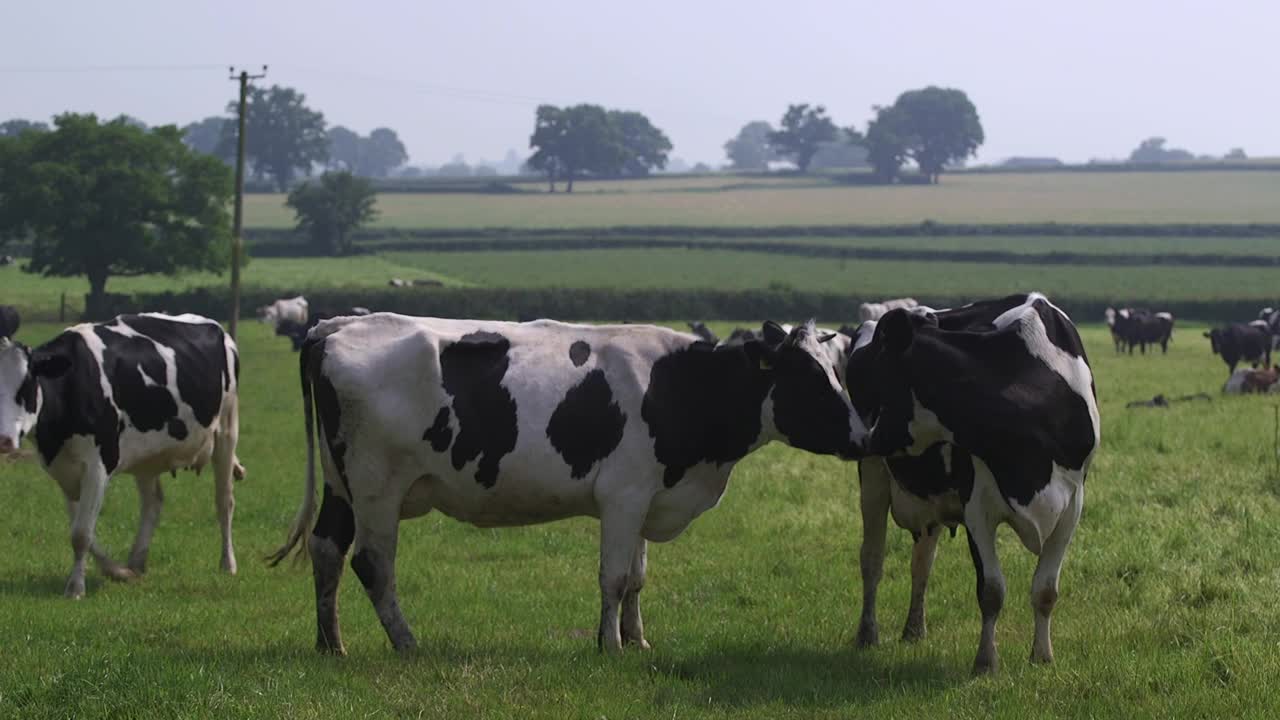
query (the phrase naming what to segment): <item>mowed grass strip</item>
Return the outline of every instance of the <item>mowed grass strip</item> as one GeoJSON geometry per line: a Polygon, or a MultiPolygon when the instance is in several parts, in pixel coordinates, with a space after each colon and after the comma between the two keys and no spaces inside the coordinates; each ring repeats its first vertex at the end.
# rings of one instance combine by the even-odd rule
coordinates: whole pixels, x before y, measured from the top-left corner
{"type": "MultiPolygon", "coordinates": [[[[941,544],[929,593],[929,637],[914,646],[896,641],[909,597],[910,536],[892,527],[880,605],[883,646],[863,652],[851,647],[859,610],[857,479],[853,465],[773,445],[746,459],[734,473],[724,500],[674,542],[651,546],[649,581],[641,597],[652,651],[612,658],[596,655],[598,523],[588,518],[517,529],[479,530],[436,514],[402,524],[398,567],[401,604],[423,647],[411,658],[395,656],[353,572],[345,575],[340,595],[347,659],[317,656],[310,566],[267,569],[256,559],[279,543],[300,499],[304,458],[295,354],[256,323],[243,326],[242,457],[250,475],[237,485],[236,540],[242,571],[235,579],[220,574],[211,477],[165,477],[166,502],[146,579],[125,586],[91,578],[88,598],[74,603],[58,597],[71,562],[65,513],[54,483],[32,461],[0,462],[0,505],[6,509],[5,552],[0,558],[0,717],[320,718],[353,717],[958,717],[1270,717],[1280,713],[1279,675],[1280,479],[1274,474],[1273,397],[1226,398],[1216,392],[1227,372],[1195,328],[1181,328],[1167,357],[1115,357],[1105,328],[1085,329],[1102,407],[1103,447],[1088,478],[1085,512],[1064,567],[1053,631],[1058,662],[1046,668],[1027,663],[1033,627],[1028,595],[1034,559],[1005,527],[998,543],[1009,589],[999,628],[1002,669],[994,678],[973,679],[968,675],[979,631],[972,566],[962,534],[941,544]],[[1203,392],[1213,397],[1163,410],[1124,410],[1128,400],[1203,392]]],[[[101,542],[119,557],[126,552],[138,519],[134,483],[121,476],[110,489],[100,525],[101,542]]],[[[21,333],[30,342],[50,336],[57,328],[32,324],[21,333]]]]}
{"type": "MultiPolygon", "coordinates": [[[[606,227],[631,225],[747,226],[917,223],[926,219],[952,223],[1071,222],[1094,223],[1225,223],[1280,222],[1280,172],[1104,173],[946,175],[938,186],[815,186],[801,177],[778,185],[743,186],[733,176],[723,178],[723,191],[709,192],[706,178],[697,178],[696,193],[674,184],[666,191],[654,191],[647,181],[598,183],[581,187],[574,193],[534,193],[510,195],[385,193],[378,196],[379,217],[373,226],[402,228],[551,227],[606,227]]],[[[291,227],[295,220],[280,194],[256,194],[245,197],[246,226],[257,228],[291,227]]]]}
{"type": "Polygon", "coordinates": [[[1256,299],[1269,302],[1280,289],[1280,270],[1273,267],[1255,268],[1178,266],[1160,267],[1045,265],[924,261],[848,260],[695,249],[624,249],[612,250],[426,253],[386,253],[394,264],[417,267],[478,286],[517,287],[712,288],[730,290],[777,287],[826,292],[843,292],[855,297],[894,297],[904,295],[938,295],[950,297],[985,297],[1034,289],[1077,299],[1150,301],[1184,299],[1256,299]]]}

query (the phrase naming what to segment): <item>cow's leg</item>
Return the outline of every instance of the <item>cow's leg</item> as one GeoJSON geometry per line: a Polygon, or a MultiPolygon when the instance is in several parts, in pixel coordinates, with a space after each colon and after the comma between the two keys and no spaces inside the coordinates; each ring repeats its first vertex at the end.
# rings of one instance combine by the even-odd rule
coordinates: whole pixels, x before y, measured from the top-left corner
{"type": "Polygon", "coordinates": [[[364,587],[395,650],[405,652],[415,649],[417,642],[399,607],[396,590],[395,563],[401,498],[380,497],[365,499],[354,498],[355,536],[351,566],[364,587]]]}
{"type": "Polygon", "coordinates": [[[1058,584],[1061,566],[1081,513],[1084,497],[1084,489],[1082,485],[1075,493],[1053,531],[1044,543],[1034,575],[1031,590],[1031,603],[1035,620],[1035,630],[1031,656],[1033,662],[1052,663],[1053,653],[1050,632],[1050,620],[1058,595],[1058,584]]]}
{"type": "Polygon", "coordinates": [[[238,400],[233,396],[226,401],[230,406],[223,409],[222,426],[215,440],[212,462],[214,471],[215,499],[222,541],[221,569],[233,575],[237,573],[237,564],[232,539],[232,524],[235,505],[234,494],[234,479],[237,468],[243,473],[243,469],[239,464],[235,451],[238,440],[238,400]]]}
{"type": "Polygon", "coordinates": [[[150,544],[158,522],[163,503],[163,493],[158,476],[135,476],[140,502],[140,517],[138,531],[128,559],[128,569],[139,575],[145,573],[150,544]]]}
{"type": "Polygon", "coordinates": [[[354,519],[351,507],[345,499],[331,493],[327,482],[323,485],[321,506],[313,532],[308,542],[308,549],[312,560],[316,600],[317,624],[317,651],[345,655],[340,632],[338,617],[338,589],[343,571],[345,558],[354,538],[354,519]]]}
{"type": "Polygon", "coordinates": [[[630,576],[641,542],[640,531],[647,508],[606,507],[601,514],[601,537],[599,583],[601,594],[601,618],[597,636],[599,650],[615,654],[623,649],[619,621],[619,610],[623,600],[630,587],[630,576]]]}
{"type": "Polygon", "coordinates": [[[647,651],[651,647],[644,637],[644,632],[639,603],[639,594],[645,583],[647,567],[647,541],[641,538],[636,548],[631,566],[626,590],[622,602],[621,635],[623,644],[633,644],[647,651]]]}
{"type": "MultiPolygon", "coordinates": [[[[68,508],[71,513],[71,543],[73,551],[73,565],[65,587],[64,594],[67,598],[78,599],[84,596],[85,588],[85,562],[93,545],[97,518],[100,512],[109,475],[96,457],[88,466],[81,478],[79,500],[73,504],[68,502],[68,508]]],[[[102,568],[107,573],[107,567],[102,568]]]]}
{"type": "Polygon", "coordinates": [[[876,616],[876,606],[878,586],[882,578],[888,515],[891,501],[890,486],[891,478],[885,461],[877,458],[859,462],[860,492],[860,505],[863,528],[863,536],[860,552],[860,565],[863,588],[863,602],[856,642],[861,648],[878,644],[878,626],[876,616]]]}
{"type": "MultiPolygon", "coordinates": [[[[118,581],[126,581],[134,579],[136,575],[133,571],[113,560],[109,555],[97,542],[96,537],[90,541],[88,553],[94,560],[102,574],[110,579],[118,581]]],[[[72,530],[74,531],[76,520],[79,513],[80,505],[78,501],[73,500],[68,497],[65,502],[72,530]]]]}
{"type": "Polygon", "coordinates": [[[913,548],[911,569],[912,573],[912,586],[909,610],[902,635],[904,641],[910,642],[922,639],[926,634],[926,624],[925,601],[928,581],[936,553],[937,544],[942,531],[942,526],[935,526],[918,535],[915,540],[913,548]]]}
{"type": "Polygon", "coordinates": [[[973,668],[975,674],[994,672],[998,669],[998,656],[995,635],[996,622],[1003,605],[1005,590],[1005,582],[996,552],[995,541],[995,524],[980,510],[974,510],[976,503],[972,503],[966,510],[966,530],[972,558],[975,566],[977,598],[982,618],[982,627],[979,645],[973,668]]]}

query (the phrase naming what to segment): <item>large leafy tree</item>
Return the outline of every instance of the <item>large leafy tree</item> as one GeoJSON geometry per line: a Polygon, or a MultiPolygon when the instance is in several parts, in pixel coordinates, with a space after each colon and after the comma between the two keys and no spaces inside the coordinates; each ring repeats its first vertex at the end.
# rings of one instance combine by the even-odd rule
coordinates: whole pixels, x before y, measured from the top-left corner
{"type": "Polygon", "coordinates": [[[19,118],[15,118],[0,123],[0,138],[11,137],[15,137],[25,132],[31,131],[38,132],[46,132],[50,130],[49,124],[39,121],[31,121],[19,118]]]}
{"type": "Polygon", "coordinates": [[[672,146],[667,136],[659,129],[642,113],[631,111],[609,111],[609,121],[615,125],[622,146],[623,160],[621,170],[623,174],[631,176],[647,176],[652,169],[665,169],[672,146]]]}
{"type": "Polygon", "coordinates": [[[945,165],[963,160],[974,154],[985,139],[983,129],[975,107],[964,92],[957,89],[930,86],[925,88],[906,92],[899,96],[894,105],[895,110],[900,113],[910,136],[908,152],[922,173],[933,183],[937,183],[945,165]]]}
{"type": "Polygon", "coordinates": [[[753,121],[742,127],[737,136],[724,144],[724,150],[734,170],[766,170],[769,162],[778,159],[769,144],[769,137],[774,131],[772,125],[765,121],[753,121]]]}
{"type": "Polygon", "coordinates": [[[329,152],[329,168],[334,169],[345,169],[358,176],[371,177],[385,177],[395,168],[405,163],[408,158],[407,151],[395,131],[388,128],[376,128],[366,138],[343,126],[337,126],[328,130],[329,152]]]}
{"type": "MultiPolygon", "coordinates": [[[[310,175],[314,166],[328,158],[329,142],[322,113],[306,107],[304,95],[291,88],[273,85],[269,88],[252,87],[247,97],[246,140],[247,167],[255,178],[261,180],[269,178],[280,191],[287,191],[297,174],[310,175]]],[[[237,123],[233,121],[225,125],[218,151],[221,157],[230,160],[235,158],[237,123]]],[[[238,103],[234,100],[228,104],[228,111],[235,119],[238,103]]]]}
{"type": "Polygon", "coordinates": [[[574,180],[586,174],[613,176],[621,171],[626,157],[620,130],[604,108],[597,105],[583,104],[562,109],[548,105],[539,106],[530,145],[534,152],[527,162],[530,168],[548,175],[552,192],[557,178],[565,180],[567,192],[572,192],[574,180]]]}
{"type": "Polygon", "coordinates": [[[232,191],[231,171],[217,159],[191,151],[174,125],[145,130],[122,118],[104,123],[93,115],[66,114],[56,118],[53,132],[29,133],[0,141],[0,235],[32,237],[32,255],[26,270],[50,276],[86,276],[91,286],[85,309],[92,318],[105,308],[105,288],[110,277],[157,273],[176,274],[185,270],[221,270],[228,263],[230,230],[228,207],[232,191]]]}
{"type": "Polygon", "coordinates": [[[769,143],[775,152],[792,158],[801,172],[806,172],[812,159],[822,144],[834,140],[837,135],[837,127],[827,115],[824,106],[811,106],[807,104],[794,104],[789,106],[780,123],[780,129],[770,132],[769,143]]]}
{"type": "Polygon", "coordinates": [[[369,181],[346,171],[323,173],[318,181],[306,181],[288,195],[287,205],[295,211],[298,230],[307,233],[317,249],[331,254],[346,255],[353,250],[352,231],[376,217],[376,196],[369,181]]]}
{"type": "MultiPolygon", "coordinates": [[[[222,137],[227,130],[225,126],[230,122],[227,118],[220,116],[212,116],[189,124],[182,128],[183,141],[194,150],[206,154],[212,155],[217,154],[222,137]]],[[[229,131],[234,133],[234,127],[229,131]]]]}
{"type": "Polygon", "coordinates": [[[1162,137],[1153,137],[1142,141],[1136,149],[1131,152],[1128,162],[1137,163],[1185,162],[1196,159],[1192,153],[1184,149],[1166,147],[1166,139],[1162,137]]]}
{"type": "Polygon", "coordinates": [[[872,166],[874,173],[881,182],[892,183],[897,177],[908,156],[908,149],[914,142],[904,114],[895,106],[875,107],[876,116],[869,124],[863,141],[868,153],[867,160],[872,166]]]}

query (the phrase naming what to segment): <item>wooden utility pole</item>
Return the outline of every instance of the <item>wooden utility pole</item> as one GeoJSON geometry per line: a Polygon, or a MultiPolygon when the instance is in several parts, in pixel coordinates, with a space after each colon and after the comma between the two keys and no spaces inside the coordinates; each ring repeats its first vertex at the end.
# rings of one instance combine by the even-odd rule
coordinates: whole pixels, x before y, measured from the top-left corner
{"type": "Polygon", "coordinates": [[[237,157],[236,164],[231,269],[231,286],[232,302],[229,323],[229,333],[232,339],[236,338],[240,308],[241,283],[240,268],[242,263],[243,245],[242,233],[246,122],[247,100],[247,88],[250,80],[264,78],[268,67],[263,65],[261,74],[251,75],[245,70],[236,75],[234,67],[229,68],[231,75],[230,79],[239,81],[238,125],[237,138],[237,157]]]}

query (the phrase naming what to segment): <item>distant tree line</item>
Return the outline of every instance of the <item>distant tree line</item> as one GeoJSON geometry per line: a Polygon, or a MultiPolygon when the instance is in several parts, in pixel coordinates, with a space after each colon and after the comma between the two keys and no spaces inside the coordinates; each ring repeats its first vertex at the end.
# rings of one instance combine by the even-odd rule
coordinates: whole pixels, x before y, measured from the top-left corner
{"type": "Polygon", "coordinates": [[[575,180],[585,177],[639,177],[665,167],[672,145],[667,136],[642,113],[631,111],[608,110],[599,105],[582,104],[564,108],[543,104],[536,109],[535,126],[529,145],[533,152],[526,164],[531,170],[547,175],[550,192],[555,192],[556,181],[564,181],[566,192],[572,192],[575,180]]]}
{"type": "Polygon", "coordinates": [[[801,173],[825,167],[847,167],[870,166],[882,182],[895,182],[906,162],[911,161],[929,182],[936,183],[945,167],[963,161],[974,154],[985,138],[977,110],[962,90],[932,86],[902,93],[892,105],[876,107],[864,134],[853,127],[841,128],[830,118],[823,105],[795,104],[788,107],[776,129],[765,121],[750,122],[723,146],[735,170],[764,170],[773,162],[789,159],[801,173]]]}

